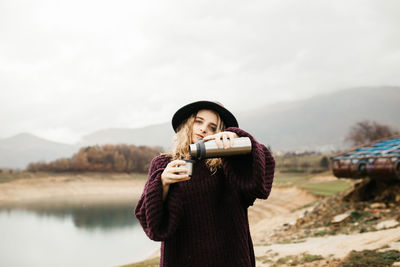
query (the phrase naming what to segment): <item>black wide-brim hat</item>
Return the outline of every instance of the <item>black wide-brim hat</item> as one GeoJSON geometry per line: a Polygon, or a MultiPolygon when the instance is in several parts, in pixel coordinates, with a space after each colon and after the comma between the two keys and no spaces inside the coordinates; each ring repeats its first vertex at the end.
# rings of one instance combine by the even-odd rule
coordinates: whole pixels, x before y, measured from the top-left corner
{"type": "Polygon", "coordinates": [[[187,119],[190,115],[195,114],[200,110],[204,109],[208,109],[217,112],[221,119],[224,123],[226,128],[231,127],[238,127],[238,123],[234,115],[221,104],[217,102],[207,101],[198,101],[186,105],[179,109],[173,116],[172,121],[172,125],[175,132],[177,132],[178,127],[187,119]]]}

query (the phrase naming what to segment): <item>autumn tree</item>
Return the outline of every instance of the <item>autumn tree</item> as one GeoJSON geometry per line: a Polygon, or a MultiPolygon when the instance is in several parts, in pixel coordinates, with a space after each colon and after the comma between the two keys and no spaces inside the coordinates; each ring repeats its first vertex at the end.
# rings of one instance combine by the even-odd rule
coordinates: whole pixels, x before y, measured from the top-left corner
{"type": "Polygon", "coordinates": [[[358,122],[352,126],[347,136],[346,137],[346,141],[350,141],[353,145],[357,146],[372,142],[380,139],[393,137],[394,136],[399,135],[399,132],[395,129],[387,125],[381,124],[374,121],[365,120],[358,122]]]}
{"type": "Polygon", "coordinates": [[[87,171],[88,169],[89,164],[87,155],[84,151],[84,149],[80,149],[80,151],[72,157],[71,162],[71,167],[72,171],[87,171]]]}
{"type": "Polygon", "coordinates": [[[117,172],[122,172],[126,171],[126,161],[123,155],[118,153],[119,152],[115,152],[114,155],[114,170],[117,172]]]}
{"type": "Polygon", "coordinates": [[[132,172],[147,173],[151,159],[157,155],[162,151],[162,147],[153,147],[129,145],[123,145],[118,145],[90,146],[82,148],[70,158],[59,159],[49,163],[41,162],[29,164],[27,170],[34,172],[41,171],[64,172],[117,172],[125,172],[130,173],[132,172]]]}

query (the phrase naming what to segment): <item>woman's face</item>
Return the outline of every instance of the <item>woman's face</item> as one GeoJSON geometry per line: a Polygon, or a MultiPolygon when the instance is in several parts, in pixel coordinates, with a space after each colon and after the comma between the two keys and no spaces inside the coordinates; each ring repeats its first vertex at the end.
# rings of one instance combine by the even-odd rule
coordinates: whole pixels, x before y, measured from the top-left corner
{"type": "Polygon", "coordinates": [[[210,110],[201,110],[197,112],[193,126],[192,143],[196,143],[200,138],[204,138],[206,136],[211,135],[216,133],[218,120],[218,116],[214,111],[210,110]]]}

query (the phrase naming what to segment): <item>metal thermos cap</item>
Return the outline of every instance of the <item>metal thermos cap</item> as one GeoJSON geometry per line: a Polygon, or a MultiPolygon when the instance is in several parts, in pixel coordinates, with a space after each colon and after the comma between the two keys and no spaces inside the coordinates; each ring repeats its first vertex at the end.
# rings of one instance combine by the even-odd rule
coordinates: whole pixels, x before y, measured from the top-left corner
{"type": "Polygon", "coordinates": [[[233,139],[234,143],[233,147],[226,148],[226,149],[222,148],[218,148],[217,144],[216,144],[215,140],[210,140],[206,142],[200,140],[196,143],[189,146],[189,152],[192,158],[195,159],[211,158],[231,156],[236,155],[247,154],[251,153],[252,148],[251,141],[249,137],[241,137],[233,139]]]}

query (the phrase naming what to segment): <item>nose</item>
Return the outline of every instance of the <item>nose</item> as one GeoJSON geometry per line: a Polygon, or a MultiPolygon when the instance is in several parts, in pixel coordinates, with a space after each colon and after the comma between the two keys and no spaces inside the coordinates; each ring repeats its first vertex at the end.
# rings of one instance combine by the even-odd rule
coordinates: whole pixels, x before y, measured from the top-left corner
{"type": "Polygon", "coordinates": [[[200,126],[200,130],[202,133],[206,133],[206,127],[202,126],[201,128],[200,126]]]}

